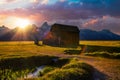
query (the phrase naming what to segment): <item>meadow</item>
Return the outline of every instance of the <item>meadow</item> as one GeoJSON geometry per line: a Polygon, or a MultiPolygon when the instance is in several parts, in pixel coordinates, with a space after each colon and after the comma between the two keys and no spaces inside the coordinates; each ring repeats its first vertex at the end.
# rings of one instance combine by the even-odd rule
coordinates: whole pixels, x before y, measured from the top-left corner
{"type": "Polygon", "coordinates": [[[80,41],[79,44],[84,45],[99,46],[103,46],[114,47],[120,47],[120,41],[80,41]]]}
{"type": "Polygon", "coordinates": [[[83,62],[78,63],[80,62],[79,61],[72,63],[71,62],[71,58],[59,58],[59,55],[62,55],[63,57],[66,55],[72,54],[73,55],[77,53],[77,55],[80,55],[82,48],[86,47],[85,48],[85,51],[81,54],[92,56],[102,57],[109,58],[109,55],[113,56],[117,54],[118,54],[116,58],[116,55],[114,58],[120,59],[119,55],[120,49],[120,41],[80,41],[80,45],[76,48],[55,47],[44,45],[41,43],[43,42],[39,42],[40,44],[39,46],[33,45],[35,44],[31,41],[15,41],[11,42],[0,42],[0,79],[3,80],[11,80],[22,79],[30,73],[34,71],[35,71],[36,68],[42,65],[47,65],[48,68],[46,68],[45,72],[42,73],[43,77],[44,78],[38,78],[42,80],[42,79],[45,80],[45,78],[48,78],[48,80],[61,80],[63,77],[67,79],[65,80],[70,80],[69,77],[65,77],[73,75],[74,76],[70,78],[72,79],[81,75],[84,75],[80,78],[77,79],[87,80],[85,77],[90,75],[91,73],[91,67],[88,66],[91,66],[85,63],[85,64],[87,68],[83,69],[84,65],[83,62]],[[53,63],[53,59],[56,59],[54,58],[58,58],[58,62],[57,63],[53,63]],[[68,66],[66,65],[72,66],[66,70],[64,67],[64,66],[68,66]],[[66,74],[66,76],[63,75],[59,76],[60,74],[61,73],[66,74]],[[49,74],[43,75],[48,72],[50,72],[49,74]],[[73,71],[75,70],[79,72],[79,73],[73,71]],[[69,54],[64,54],[64,53],[68,53],[69,54]],[[75,64],[76,66],[75,68],[74,66],[75,64]],[[54,74],[59,73],[56,75],[54,74]],[[107,52],[107,57],[106,55],[107,52]],[[80,65],[83,64],[82,66],[80,65]],[[72,74],[75,73],[74,75],[72,74]],[[49,71],[53,71],[51,72],[49,71]],[[89,74],[86,74],[87,73],[89,74]]]}
{"type": "MultiPolygon", "coordinates": [[[[42,45],[42,42],[39,42],[40,45],[38,46],[34,45],[34,42],[30,41],[12,41],[14,42],[10,41],[12,42],[0,42],[0,79],[3,80],[7,79],[8,80],[17,80],[15,79],[20,78],[25,76],[29,73],[33,71],[38,67],[42,65],[50,65],[52,63],[52,59],[56,58],[58,58],[54,56],[56,55],[63,54],[64,52],[64,50],[71,49],[79,50],[80,48],[81,47],[75,48],[67,48],[57,47],[53,47],[45,45],[42,45]]],[[[62,63],[57,64],[57,66],[61,66],[61,65],[65,64],[66,60],[65,60],[61,62],[61,60],[58,60],[62,63]]]]}
{"type": "Polygon", "coordinates": [[[42,42],[38,42],[41,44],[38,46],[34,45],[34,42],[30,41],[26,42],[28,41],[17,41],[15,42],[0,42],[0,59],[7,58],[25,57],[33,56],[44,55],[51,55],[52,56],[53,55],[62,54],[64,51],[65,50],[71,49],[80,50],[80,47],[76,48],[67,48],[57,47],[53,47],[45,45],[42,45],[42,42]]]}
{"type": "Polygon", "coordinates": [[[120,59],[120,41],[81,41],[80,44],[84,46],[82,47],[85,48],[84,54],[88,56],[102,57],[116,59],[120,59]]]}

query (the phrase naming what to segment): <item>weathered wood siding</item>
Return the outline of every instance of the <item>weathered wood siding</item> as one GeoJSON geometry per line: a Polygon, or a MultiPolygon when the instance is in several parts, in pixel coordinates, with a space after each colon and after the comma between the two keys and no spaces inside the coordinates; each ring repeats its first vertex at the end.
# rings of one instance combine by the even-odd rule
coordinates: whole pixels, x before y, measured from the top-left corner
{"type": "MultiPolygon", "coordinates": [[[[79,32],[78,31],[64,30],[64,26],[61,30],[61,27],[56,25],[55,26],[51,28],[50,32],[46,37],[46,39],[44,39],[43,43],[49,45],[57,46],[66,47],[74,47],[79,45],[79,32]],[[52,35],[49,37],[47,36],[52,35]]],[[[71,30],[71,27],[70,28],[71,30]]]]}

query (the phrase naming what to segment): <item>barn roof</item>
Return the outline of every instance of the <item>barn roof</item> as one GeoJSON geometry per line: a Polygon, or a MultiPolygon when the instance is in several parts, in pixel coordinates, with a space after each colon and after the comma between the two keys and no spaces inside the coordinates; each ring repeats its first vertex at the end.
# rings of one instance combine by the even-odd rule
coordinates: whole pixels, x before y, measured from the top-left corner
{"type": "Polygon", "coordinates": [[[66,31],[75,32],[79,32],[79,30],[77,26],[69,25],[67,25],[55,23],[54,25],[53,23],[51,30],[55,29],[57,31],[66,31]]]}

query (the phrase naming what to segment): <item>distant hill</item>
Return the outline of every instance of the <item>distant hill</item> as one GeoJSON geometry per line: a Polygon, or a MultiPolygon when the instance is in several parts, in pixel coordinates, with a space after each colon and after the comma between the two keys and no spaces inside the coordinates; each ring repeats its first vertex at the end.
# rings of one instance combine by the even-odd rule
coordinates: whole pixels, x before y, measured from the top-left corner
{"type": "Polygon", "coordinates": [[[81,29],[80,32],[80,40],[120,40],[120,35],[118,35],[114,33],[109,30],[105,29],[100,31],[96,31],[88,29],[81,29]]]}

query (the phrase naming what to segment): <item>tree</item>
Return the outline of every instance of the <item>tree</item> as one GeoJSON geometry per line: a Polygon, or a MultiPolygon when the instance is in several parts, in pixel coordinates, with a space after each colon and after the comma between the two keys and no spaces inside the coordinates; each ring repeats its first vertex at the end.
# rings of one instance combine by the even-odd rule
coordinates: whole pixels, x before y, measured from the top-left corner
{"type": "Polygon", "coordinates": [[[32,36],[34,41],[34,44],[39,45],[39,37],[38,39],[39,28],[34,24],[32,24],[32,30],[31,28],[32,32],[32,36]]]}

